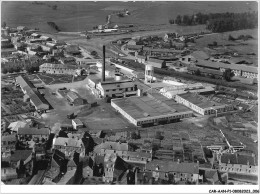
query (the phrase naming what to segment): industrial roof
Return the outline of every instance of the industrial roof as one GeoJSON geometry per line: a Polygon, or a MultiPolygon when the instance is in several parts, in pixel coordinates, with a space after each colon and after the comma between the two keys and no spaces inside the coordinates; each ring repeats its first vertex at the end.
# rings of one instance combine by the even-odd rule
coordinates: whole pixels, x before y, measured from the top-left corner
{"type": "Polygon", "coordinates": [[[225,104],[216,103],[218,102],[211,101],[204,97],[195,93],[192,93],[188,92],[183,94],[179,94],[177,95],[191,103],[196,105],[201,108],[206,108],[211,107],[224,105],[225,104]]]}
{"type": "Polygon", "coordinates": [[[167,115],[176,113],[185,112],[191,112],[191,110],[180,104],[168,99],[160,94],[153,94],[153,96],[149,95],[149,96],[138,97],[134,97],[119,99],[114,99],[111,101],[121,108],[128,114],[133,118],[137,119],[146,118],[157,116],[167,115]]]}

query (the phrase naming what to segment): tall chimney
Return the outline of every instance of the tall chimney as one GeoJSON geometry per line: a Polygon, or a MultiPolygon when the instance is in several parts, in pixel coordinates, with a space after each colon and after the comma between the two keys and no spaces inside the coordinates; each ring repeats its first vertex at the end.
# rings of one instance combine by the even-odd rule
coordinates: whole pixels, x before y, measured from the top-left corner
{"type": "Polygon", "coordinates": [[[105,82],[105,45],[103,45],[103,58],[102,71],[102,82],[105,82]]]}

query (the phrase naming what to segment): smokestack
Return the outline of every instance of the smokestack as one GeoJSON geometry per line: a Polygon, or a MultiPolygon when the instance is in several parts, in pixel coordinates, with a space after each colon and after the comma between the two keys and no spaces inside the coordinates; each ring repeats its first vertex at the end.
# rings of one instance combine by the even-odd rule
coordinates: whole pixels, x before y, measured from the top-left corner
{"type": "Polygon", "coordinates": [[[103,58],[102,71],[102,82],[105,82],[105,45],[103,45],[103,58]]]}

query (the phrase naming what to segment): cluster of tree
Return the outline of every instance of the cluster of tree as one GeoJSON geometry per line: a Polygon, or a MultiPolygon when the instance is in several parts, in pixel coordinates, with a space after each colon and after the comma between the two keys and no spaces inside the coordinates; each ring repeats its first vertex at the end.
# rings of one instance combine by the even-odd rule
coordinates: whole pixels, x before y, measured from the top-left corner
{"type": "Polygon", "coordinates": [[[47,22],[47,24],[53,28],[58,31],[60,31],[59,27],[53,22],[47,22]]]}
{"type": "Polygon", "coordinates": [[[22,71],[23,67],[23,65],[19,63],[5,63],[7,64],[2,64],[1,66],[1,70],[3,74],[10,73],[16,73],[22,71]]]}
{"type": "Polygon", "coordinates": [[[40,63],[36,63],[30,64],[32,63],[27,63],[24,68],[25,68],[25,69],[28,73],[32,73],[40,71],[39,70],[40,63]]]}
{"type": "Polygon", "coordinates": [[[240,35],[236,38],[231,35],[229,35],[228,40],[231,41],[242,40],[246,41],[247,40],[252,39],[254,38],[250,35],[240,35]]]}
{"type": "Polygon", "coordinates": [[[5,28],[7,25],[5,21],[3,21],[1,25],[2,28],[5,28]]]}
{"type": "Polygon", "coordinates": [[[256,28],[258,23],[258,16],[257,12],[232,13],[226,12],[228,13],[211,13],[207,14],[199,13],[192,15],[178,15],[175,20],[170,18],[169,23],[173,24],[174,23],[180,25],[197,25],[206,24],[206,28],[211,31],[214,32],[221,32],[237,30],[246,29],[256,28]]]}
{"type": "Polygon", "coordinates": [[[58,5],[57,7],[57,5],[53,5],[52,8],[53,10],[57,10],[58,5]]]}

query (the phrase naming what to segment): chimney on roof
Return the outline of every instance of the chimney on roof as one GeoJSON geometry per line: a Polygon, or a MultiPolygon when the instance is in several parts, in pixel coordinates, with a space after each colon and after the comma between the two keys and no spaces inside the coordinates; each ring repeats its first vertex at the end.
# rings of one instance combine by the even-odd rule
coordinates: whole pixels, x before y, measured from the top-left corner
{"type": "Polygon", "coordinates": [[[102,82],[105,82],[105,45],[103,45],[103,58],[102,71],[102,82]]]}

